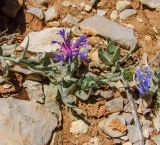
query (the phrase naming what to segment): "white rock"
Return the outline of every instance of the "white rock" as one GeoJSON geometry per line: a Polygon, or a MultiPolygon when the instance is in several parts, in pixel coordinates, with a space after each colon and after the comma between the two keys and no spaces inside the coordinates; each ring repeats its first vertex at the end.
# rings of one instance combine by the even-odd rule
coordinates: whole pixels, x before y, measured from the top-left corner
{"type": "Polygon", "coordinates": [[[120,12],[121,11],[127,8],[131,5],[131,2],[124,0],[119,0],[116,4],[116,10],[120,12]]]}
{"type": "Polygon", "coordinates": [[[45,96],[43,91],[42,84],[38,82],[27,80],[26,79],[23,85],[24,88],[25,86],[29,99],[32,101],[36,101],[37,102],[44,103],[44,100],[45,96]]]}
{"type": "Polygon", "coordinates": [[[159,8],[160,6],[160,0],[140,0],[142,4],[143,4],[149,7],[150,8],[159,8]]]}
{"type": "Polygon", "coordinates": [[[129,142],[134,143],[136,142],[140,139],[138,130],[136,126],[132,125],[128,125],[127,127],[128,131],[128,135],[127,133],[129,140],[129,142]]]}
{"type": "Polygon", "coordinates": [[[145,138],[149,138],[150,135],[149,130],[145,129],[143,132],[143,134],[145,138]]]}
{"type": "Polygon", "coordinates": [[[63,24],[67,24],[72,26],[77,24],[78,23],[78,19],[75,17],[69,14],[66,15],[66,16],[62,21],[63,24]]]}
{"type": "Polygon", "coordinates": [[[118,112],[123,110],[123,98],[121,97],[117,97],[119,98],[116,98],[106,102],[106,110],[110,112],[111,113],[113,113],[118,112]]]}
{"type": "Polygon", "coordinates": [[[47,145],[50,140],[53,132],[57,125],[57,121],[56,117],[47,111],[44,106],[41,105],[35,102],[28,101],[15,99],[13,98],[1,98],[0,101],[0,145],[47,145]]]}
{"type": "Polygon", "coordinates": [[[98,9],[97,11],[97,15],[102,16],[106,15],[107,11],[106,10],[98,9]]]}
{"type": "Polygon", "coordinates": [[[92,17],[86,19],[80,23],[80,28],[85,32],[92,34],[98,34],[104,37],[108,37],[112,39],[114,41],[121,45],[126,46],[126,49],[130,47],[130,49],[135,49],[135,48],[137,44],[137,40],[135,36],[134,30],[131,28],[125,27],[104,17],[96,15],[92,17]]]}
{"type": "Polygon", "coordinates": [[[71,6],[72,4],[70,1],[66,0],[65,0],[62,2],[62,6],[67,7],[67,8],[71,6]]]}
{"type": "MultiPolygon", "coordinates": [[[[46,28],[46,29],[36,32],[32,32],[28,34],[22,43],[19,45],[24,48],[25,48],[27,43],[28,38],[27,36],[29,36],[29,45],[28,50],[32,52],[55,52],[59,47],[60,46],[56,44],[52,45],[51,43],[53,40],[56,41],[62,41],[61,35],[60,37],[57,33],[61,28],[46,28]]],[[[70,32],[70,30],[68,29],[65,30],[68,32],[70,32]]]]}
{"type": "Polygon", "coordinates": [[[93,6],[91,6],[87,4],[86,4],[84,9],[86,9],[84,10],[88,12],[91,11],[92,7],[93,6]]]}
{"type": "Polygon", "coordinates": [[[157,114],[156,118],[153,119],[153,122],[154,126],[159,133],[160,131],[160,112],[158,113],[157,114]]]}
{"type": "Polygon", "coordinates": [[[126,121],[128,125],[131,124],[134,118],[134,116],[130,113],[124,113],[122,114],[126,121]]]}
{"type": "Polygon", "coordinates": [[[27,12],[37,17],[41,20],[44,18],[44,14],[42,9],[38,8],[31,7],[25,12],[27,12]]]}
{"type": "Polygon", "coordinates": [[[137,12],[137,10],[133,9],[126,9],[121,12],[119,14],[120,19],[126,19],[131,16],[135,15],[137,12]]]}
{"type": "Polygon", "coordinates": [[[51,6],[53,7],[49,7],[47,11],[45,11],[44,15],[45,13],[45,21],[47,22],[52,21],[58,18],[58,13],[56,9],[54,8],[56,7],[51,6]]]}
{"type": "Polygon", "coordinates": [[[107,118],[106,118],[101,121],[100,121],[98,125],[101,130],[105,133],[111,137],[115,138],[123,136],[126,132],[125,121],[125,120],[122,116],[115,114],[116,115],[111,115],[107,118]],[[124,129],[123,130],[119,130],[116,124],[116,127],[113,122],[117,122],[118,122],[118,126],[120,126],[124,129]],[[113,126],[112,124],[113,123],[113,126]]]}
{"type": "Polygon", "coordinates": [[[112,21],[113,20],[114,21],[119,17],[118,14],[117,10],[113,10],[111,13],[110,17],[112,21]]]}
{"type": "Polygon", "coordinates": [[[89,128],[89,126],[81,120],[77,120],[75,121],[74,121],[71,123],[70,132],[71,133],[75,135],[82,134],[88,133],[87,132],[89,128]]]}

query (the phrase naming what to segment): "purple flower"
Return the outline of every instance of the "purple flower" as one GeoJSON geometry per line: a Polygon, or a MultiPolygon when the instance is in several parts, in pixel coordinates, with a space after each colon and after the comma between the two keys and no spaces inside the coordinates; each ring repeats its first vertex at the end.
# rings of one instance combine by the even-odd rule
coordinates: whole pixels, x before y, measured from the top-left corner
{"type": "Polygon", "coordinates": [[[149,67],[147,67],[143,70],[145,71],[142,71],[139,69],[136,70],[135,75],[136,79],[138,82],[138,84],[136,86],[140,94],[140,96],[144,96],[143,95],[148,93],[150,86],[152,77],[152,73],[149,67]]]}
{"type": "Polygon", "coordinates": [[[85,47],[90,45],[87,42],[87,36],[85,35],[81,36],[74,44],[72,40],[68,38],[68,34],[66,34],[65,29],[60,29],[62,30],[59,30],[58,34],[63,38],[63,42],[53,41],[52,40],[52,44],[55,44],[56,43],[60,45],[60,49],[54,54],[54,60],[58,60],[62,63],[61,64],[66,60],[69,64],[70,63],[73,57],[77,57],[79,56],[84,60],[88,61],[89,59],[87,58],[87,54],[89,50],[90,49],[88,49],[84,51],[80,52],[80,47],[85,47]]]}

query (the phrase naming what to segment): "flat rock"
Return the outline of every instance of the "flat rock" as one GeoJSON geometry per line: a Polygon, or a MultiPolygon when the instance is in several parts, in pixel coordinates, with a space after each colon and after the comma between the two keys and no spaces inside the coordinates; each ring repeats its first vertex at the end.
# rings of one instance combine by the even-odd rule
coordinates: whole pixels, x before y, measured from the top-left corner
{"type": "Polygon", "coordinates": [[[160,6],[160,0],[140,0],[142,4],[143,4],[149,7],[150,8],[159,8],[160,6]]]}
{"type": "Polygon", "coordinates": [[[87,132],[89,128],[89,127],[84,121],[80,120],[75,120],[77,121],[74,121],[71,123],[70,132],[71,133],[75,135],[82,134],[88,133],[87,132]]]}
{"type": "Polygon", "coordinates": [[[126,9],[121,12],[119,14],[120,19],[126,19],[131,16],[135,15],[137,12],[137,10],[133,9],[126,9]]]}
{"type": "Polygon", "coordinates": [[[122,116],[118,115],[110,115],[109,117],[104,119],[100,122],[99,123],[98,125],[101,130],[105,133],[111,137],[115,138],[120,137],[126,134],[126,131],[125,120],[122,116]]]}
{"type": "Polygon", "coordinates": [[[66,15],[66,16],[62,21],[63,24],[67,24],[71,26],[78,24],[78,19],[75,17],[69,14],[66,15]]]}
{"type": "Polygon", "coordinates": [[[134,143],[135,143],[140,139],[138,130],[136,126],[134,125],[129,125],[127,126],[128,132],[128,134],[129,142],[134,143]]]}
{"type": "Polygon", "coordinates": [[[48,144],[51,138],[53,132],[57,125],[57,120],[55,116],[50,113],[41,105],[37,103],[28,101],[20,100],[12,98],[1,98],[0,101],[0,144],[3,145],[44,145],[48,144]]]}
{"type": "Polygon", "coordinates": [[[118,14],[117,10],[113,10],[110,15],[110,19],[114,21],[119,17],[118,14]]]}
{"type": "Polygon", "coordinates": [[[136,47],[137,41],[136,36],[135,38],[134,30],[131,28],[125,27],[104,17],[96,15],[92,17],[86,19],[80,23],[80,27],[83,31],[87,33],[96,34],[100,35],[104,37],[108,37],[112,39],[114,41],[118,43],[127,47],[127,48],[130,47],[130,49],[134,49],[136,47]]]}
{"type": "Polygon", "coordinates": [[[117,0],[116,6],[116,10],[120,12],[121,11],[127,8],[131,5],[131,2],[126,0],[119,0],[118,2],[117,0]]]}
{"type": "Polygon", "coordinates": [[[98,9],[97,11],[97,15],[102,16],[106,15],[107,11],[102,9],[98,9]]]}
{"type": "Polygon", "coordinates": [[[38,82],[29,80],[25,80],[25,81],[23,85],[24,88],[25,86],[27,94],[30,100],[32,101],[41,102],[39,103],[44,103],[45,96],[43,91],[42,84],[38,82]]]}
{"type": "Polygon", "coordinates": [[[1,9],[8,17],[15,18],[18,12],[22,6],[24,1],[22,0],[5,0],[4,3],[3,7],[1,9]]]}
{"type": "MultiPolygon", "coordinates": [[[[60,28],[46,28],[46,29],[36,32],[32,32],[28,34],[22,43],[20,44],[20,48],[21,47],[25,48],[27,44],[28,37],[27,36],[29,36],[29,44],[28,51],[35,52],[55,52],[59,47],[60,46],[56,44],[52,45],[51,43],[53,40],[56,41],[62,41],[62,39],[57,33],[59,29],[60,31],[60,28]]],[[[65,30],[68,32],[70,32],[70,30],[68,29],[65,30]]]]}
{"type": "Polygon", "coordinates": [[[113,113],[118,112],[123,110],[123,98],[121,97],[119,97],[114,99],[110,101],[107,101],[106,104],[106,109],[109,113],[113,113]]]}
{"type": "Polygon", "coordinates": [[[130,113],[124,113],[121,115],[125,118],[126,122],[128,125],[131,124],[134,118],[134,116],[130,113]]]}
{"type": "Polygon", "coordinates": [[[55,7],[51,6],[53,7],[49,7],[47,10],[47,12],[46,10],[44,14],[45,16],[45,21],[48,22],[52,21],[57,19],[59,15],[55,7]]]}
{"type": "Polygon", "coordinates": [[[27,12],[37,17],[41,20],[44,18],[44,14],[42,9],[33,7],[31,7],[25,12],[27,12]]]}
{"type": "Polygon", "coordinates": [[[160,110],[158,114],[157,112],[157,116],[153,119],[153,121],[154,126],[158,132],[160,132],[160,110]]]}

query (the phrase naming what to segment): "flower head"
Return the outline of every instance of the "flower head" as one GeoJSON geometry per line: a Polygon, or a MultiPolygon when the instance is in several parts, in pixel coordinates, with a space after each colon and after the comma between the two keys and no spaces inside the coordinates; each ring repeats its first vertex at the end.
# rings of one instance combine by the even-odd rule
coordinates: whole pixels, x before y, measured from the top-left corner
{"type": "Polygon", "coordinates": [[[143,70],[145,71],[142,71],[139,69],[136,70],[135,74],[136,80],[138,81],[138,85],[137,83],[136,86],[140,94],[140,96],[144,96],[143,95],[148,93],[151,83],[152,75],[152,73],[149,67],[147,67],[143,70]]]}
{"type": "Polygon", "coordinates": [[[83,59],[88,61],[87,54],[89,50],[88,49],[84,51],[80,52],[80,47],[85,47],[90,45],[87,42],[87,37],[86,35],[82,35],[74,44],[72,40],[68,38],[68,33],[67,35],[65,29],[60,29],[62,30],[59,30],[58,34],[62,37],[63,41],[64,42],[52,41],[52,44],[55,44],[56,43],[60,45],[60,49],[54,54],[54,58],[55,60],[59,60],[61,63],[62,64],[65,60],[69,63],[71,62],[72,58],[72,57],[76,57],[79,56],[83,59]]]}

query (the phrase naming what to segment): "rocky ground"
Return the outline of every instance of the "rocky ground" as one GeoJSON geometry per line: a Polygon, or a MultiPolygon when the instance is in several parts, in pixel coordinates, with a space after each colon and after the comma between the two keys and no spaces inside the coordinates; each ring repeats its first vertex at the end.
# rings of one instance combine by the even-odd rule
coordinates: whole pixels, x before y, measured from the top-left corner
{"type": "MultiPolygon", "coordinates": [[[[106,47],[106,43],[105,38],[108,37],[112,39],[121,50],[121,56],[125,56],[129,51],[133,55],[125,61],[124,66],[129,66],[137,63],[144,64],[143,54],[147,52],[149,64],[153,64],[151,69],[154,71],[159,63],[159,59],[157,55],[160,51],[160,0],[11,0],[0,0],[0,41],[1,49],[7,45],[14,47],[16,41],[16,51],[4,50],[0,53],[6,56],[10,53],[13,55],[21,53],[26,46],[29,35],[28,53],[26,54],[31,57],[36,53],[48,52],[52,52],[56,50],[57,46],[50,43],[53,40],[61,41],[61,38],[57,35],[57,31],[64,26],[70,34],[76,38],[83,34],[87,34],[88,40],[92,47],[92,52],[90,56],[91,60],[96,63],[100,62],[97,49],[101,46],[106,47]]],[[[77,100],[77,105],[83,112],[88,121],[86,121],[68,108],[61,102],[56,100],[55,96],[52,96],[52,91],[49,87],[48,82],[38,75],[16,64],[9,62],[10,70],[9,75],[11,80],[0,84],[0,145],[140,145],[139,140],[139,134],[134,121],[134,117],[128,100],[124,90],[124,84],[120,81],[112,84],[116,89],[107,88],[106,90],[102,90],[86,101],[77,100]]],[[[133,95],[139,118],[141,124],[146,145],[160,145],[160,111],[155,110],[155,102],[157,98],[154,97],[146,99],[138,97],[138,92],[135,90],[133,95]]],[[[1,75],[3,66],[1,64],[1,75]]]]}

